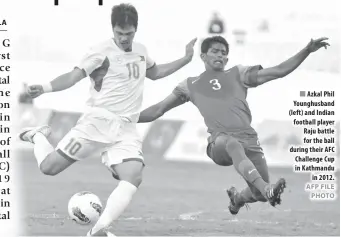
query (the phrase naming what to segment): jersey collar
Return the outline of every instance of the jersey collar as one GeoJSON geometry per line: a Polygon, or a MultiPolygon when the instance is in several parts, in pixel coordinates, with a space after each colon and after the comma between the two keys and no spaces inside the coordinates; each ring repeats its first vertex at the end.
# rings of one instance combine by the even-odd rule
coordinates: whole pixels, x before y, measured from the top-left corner
{"type": "Polygon", "coordinates": [[[127,52],[120,48],[116,43],[115,39],[113,38],[111,38],[112,42],[112,43],[116,49],[122,52],[123,53],[129,53],[133,52],[134,48],[134,43],[132,43],[132,50],[129,52],[127,52]]]}

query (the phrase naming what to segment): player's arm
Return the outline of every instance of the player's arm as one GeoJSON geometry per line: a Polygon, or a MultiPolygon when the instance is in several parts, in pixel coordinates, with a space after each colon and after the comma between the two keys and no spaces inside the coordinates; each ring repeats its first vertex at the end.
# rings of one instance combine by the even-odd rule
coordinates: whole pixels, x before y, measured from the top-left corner
{"type": "Polygon", "coordinates": [[[141,112],[139,118],[138,123],[144,123],[151,122],[157,119],[162,116],[168,111],[186,102],[176,95],[177,94],[172,93],[162,101],[149,107],[141,112]]]}
{"type": "Polygon", "coordinates": [[[326,47],[330,45],[326,42],[325,41],[329,39],[327,38],[320,38],[316,40],[312,39],[306,47],[305,47],[299,52],[297,54],[278,65],[276,66],[259,70],[256,78],[256,82],[253,82],[254,84],[259,85],[263,84],[270,81],[280,78],[282,78],[294,71],[312,52],[314,52],[323,47],[328,48],[326,47]]]}
{"type": "Polygon", "coordinates": [[[144,123],[153,121],[157,119],[163,115],[168,111],[172,109],[189,101],[190,100],[189,93],[187,85],[187,80],[185,80],[180,83],[173,91],[170,95],[160,102],[151,106],[144,110],[140,113],[139,121],[137,122],[142,123],[144,123]]]}
{"type": "Polygon", "coordinates": [[[62,75],[58,77],[50,82],[51,86],[51,91],[54,92],[61,91],[67,89],[71,87],[77,83],[81,80],[86,77],[86,73],[83,69],[75,68],[72,71],[62,75]]]}
{"type": "Polygon", "coordinates": [[[168,76],[172,74],[180,69],[189,63],[192,59],[194,53],[194,49],[193,48],[197,39],[196,37],[195,39],[191,40],[186,46],[186,52],[185,56],[175,61],[166,64],[156,65],[146,70],[146,77],[152,80],[157,80],[168,76]]]}
{"type": "Polygon", "coordinates": [[[76,68],[71,71],[67,73],[61,75],[50,82],[50,83],[42,85],[34,85],[28,86],[27,91],[28,94],[33,98],[35,98],[39,96],[44,93],[54,92],[61,91],[67,89],[71,87],[81,80],[86,77],[86,73],[82,70],[78,68],[76,68]]]}
{"type": "Polygon", "coordinates": [[[91,52],[85,56],[79,66],[75,67],[72,71],[61,75],[53,80],[49,83],[42,85],[32,85],[27,87],[27,92],[33,99],[45,93],[54,92],[65,90],[71,87],[81,80],[89,75],[96,69],[101,66],[104,62],[105,58],[103,55],[97,53],[91,52]]]}

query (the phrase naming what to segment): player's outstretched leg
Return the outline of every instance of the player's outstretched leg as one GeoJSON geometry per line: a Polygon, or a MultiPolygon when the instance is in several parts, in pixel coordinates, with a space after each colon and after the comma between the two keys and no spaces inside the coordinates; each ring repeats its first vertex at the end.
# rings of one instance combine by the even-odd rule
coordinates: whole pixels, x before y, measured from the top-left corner
{"type": "MultiPolygon", "coordinates": [[[[260,149],[253,150],[245,149],[240,143],[239,141],[232,137],[224,134],[217,137],[212,146],[209,147],[208,154],[217,165],[228,166],[233,165],[239,174],[245,179],[249,186],[240,193],[239,194],[235,188],[231,188],[228,192],[230,199],[230,210],[232,214],[237,214],[240,208],[244,206],[247,203],[252,203],[258,201],[270,201],[270,203],[276,205],[276,202],[271,199],[277,199],[271,196],[274,192],[274,186],[269,184],[268,168],[263,153],[260,149]]],[[[257,139],[255,139],[251,145],[256,146],[258,149],[257,139]]],[[[245,142],[249,142],[248,138],[245,142]]],[[[280,193],[284,191],[279,190],[280,193]]]]}
{"type": "Polygon", "coordinates": [[[128,206],[142,181],[142,173],[144,165],[141,161],[135,160],[131,160],[120,164],[111,166],[112,170],[114,170],[117,176],[120,181],[118,185],[110,195],[107,201],[106,206],[102,214],[97,222],[93,228],[88,232],[88,236],[102,236],[109,232],[107,232],[108,227],[109,228],[113,221],[117,220],[124,211],[128,206]]]}
{"type": "Polygon", "coordinates": [[[230,190],[226,190],[230,198],[230,205],[229,209],[232,214],[237,214],[240,208],[248,203],[252,203],[258,201],[265,202],[269,201],[272,206],[280,204],[280,197],[285,187],[285,180],[280,178],[276,184],[270,184],[267,162],[261,149],[255,149],[255,146],[250,149],[244,149],[245,154],[252,163],[263,180],[266,184],[264,190],[260,190],[252,183],[246,180],[248,186],[239,193],[233,186],[230,190]]]}
{"type": "MultiPolygon", "coordinates": [[[[263,196],[266,196],[266,188],[268,184],[262,177],[255,166],[252,162],[247,156],[243,147],[238,140],[230,136],[226,136],[222,141],[224,141],[226,146],[225,146],[228,156],[231,157],[234,166],[236,170],[247,182],[251,184],[255,187],[261,192],[263,196]]],[[[216,139],[218,142],[222,136],[216,139]]]]}
{"type": "Polygon", "coordinates": [[[19,135],[19,138],[23,141],[29,142],[34,144],[34,151],[35,157],[37,161],[38,166],[42,173],[49,175],[55,175],[66,169],[68,167],[76,161],[74,160],[66,159],[57,152],[56,152],[54,148],[50,143],[47,138],[51,135],[51,128],[45,125],[40,127],[28,128],[24,129],[19,135]]]}

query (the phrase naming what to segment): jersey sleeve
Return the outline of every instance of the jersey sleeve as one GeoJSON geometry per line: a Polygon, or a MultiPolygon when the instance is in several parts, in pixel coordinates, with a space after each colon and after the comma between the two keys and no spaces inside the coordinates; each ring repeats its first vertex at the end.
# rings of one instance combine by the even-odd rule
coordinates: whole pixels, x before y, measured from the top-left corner
{"type": "Polygon", "coordinates": [[[263,69],[263,67],[261,65],[249,66],[238,65],[239,72],[240,76],[240,79],[243,85],[247,88],[257,87],[258,86],[257,79],[258,71],[263,69]]]}
{"type": "Polygon", "coordinates": [[[90,52],[86,54],[77,66],[78,68],[83,69],[86,73],[88,77],[93,71],[101,66],[105,59],[105,56],[102,54],[93,50],[90,51],[90,52]]]}
{"type": "Polygon", "coordinates": [[[155,66],[156,64],[154,60],[149,56],[147,50],[146,52],[146,68],[147,70],[155,66]]]}
{"type": "Polygon", "coordinates": [[[147,70],[155,66],[156,64],[154,60],[152,59],[147,55],[146,62],[147,68],[146,66],[147,70]]]}
{"type": "Polygon", "coordinates": [[[173,90],[173,94],[174,94],[184,102],[186,102],[190,101],[190,97],[188,88],[187,83],[187,79],[178,84],[178,86],[173,90]]]}

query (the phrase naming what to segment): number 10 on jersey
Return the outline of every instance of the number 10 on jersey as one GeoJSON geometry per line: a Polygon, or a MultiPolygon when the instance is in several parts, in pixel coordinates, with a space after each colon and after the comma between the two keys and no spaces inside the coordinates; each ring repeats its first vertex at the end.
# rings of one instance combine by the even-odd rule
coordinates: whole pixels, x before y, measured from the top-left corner
{"type": "Polygon", "coordinates": [[[128,69],[128,75],[130,79],[138,79],[140,76],[140,72],[139,65],[136,63],[129,63],[126,65],[128,69]]]}

